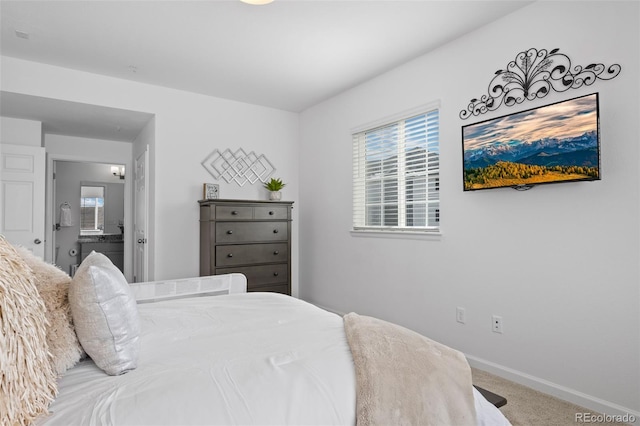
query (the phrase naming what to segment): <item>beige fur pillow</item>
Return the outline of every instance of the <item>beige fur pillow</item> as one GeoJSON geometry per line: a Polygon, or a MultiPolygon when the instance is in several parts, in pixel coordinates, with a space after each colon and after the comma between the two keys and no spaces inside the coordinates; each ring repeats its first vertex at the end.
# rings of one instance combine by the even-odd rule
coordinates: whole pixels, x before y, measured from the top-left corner
{"type": "Polygon", "coordinates": [[[57,393],[56,376],[52,368],[46,340],[46,327],[45,306],[35,286],[32,272],[13,247],[0,234],[0,421],[0,425],[27,425],[41,415],[47,413],[49,405],[57,393]]]}
{"type": "Polygon", "coordinates": [[[47,331],[47,342],[52,358],[52,364],[55,372],[60,375],[77,363],[84,353],[76,335],[73,324],[68,297],[69,285],[72,278],[54,265],[47,263],[27,249],[22,247],[16,247],[17,251],[33,272],[36,286],[46,308],[46,317],[48,322],[47,331]]]}

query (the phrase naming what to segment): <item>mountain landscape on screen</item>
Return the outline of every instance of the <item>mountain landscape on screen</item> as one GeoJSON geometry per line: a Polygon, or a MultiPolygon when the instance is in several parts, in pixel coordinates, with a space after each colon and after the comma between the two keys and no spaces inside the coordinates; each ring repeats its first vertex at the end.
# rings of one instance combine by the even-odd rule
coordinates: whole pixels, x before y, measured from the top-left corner
{"type": "Polygon", "coordinates": [[[595,180],[600,179],[599,160],[598,101],[597,93],[562,102],[493,119],[463,127],[463,146],[464,190],[472,190],[505,187],[529,186],[537,184],[584,180],[595,180]]]}

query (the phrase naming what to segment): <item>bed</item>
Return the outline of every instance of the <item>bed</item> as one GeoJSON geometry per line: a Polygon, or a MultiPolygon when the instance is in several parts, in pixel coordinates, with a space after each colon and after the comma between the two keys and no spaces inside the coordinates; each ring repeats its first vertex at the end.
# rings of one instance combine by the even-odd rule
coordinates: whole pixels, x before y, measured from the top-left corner
{"type": "MultiPolygon", "coordinates": [[[[398,327],[392,324],[367,317],[337,315],[295,298],[275,293],[246,293],[246,278],[239,273],[218,276],[135,284],[130,286],[139,321],[138,351],[135,366],[118,375],[109,375],[89,357],[82,359],[57,378],[57,396],[47,404],[48,414],[37,416],[32,423],[38,425],[318,425],[390,424],[370,413],[379,408],[395,424],[441,424],[442,417],[425,417],[404,421],[402,411],[414,411],[412,399],[425,400],[417,390],[416,395],[404,395],[391,406],[386,406],[375,389],[362,394],[362,363],[354,351],[353,330],[345,329],[345,322],[372,321],[378,327],[398,327]],[[370,406],[362,404],[369,398],[370,406]]],[[[484,425],[509,425],[507,419],[469,384],[472,414],[462,423],[484,425]]],[[[446,388],[448,373],[435,368],[426,379],[435,378],[429,389],[431,405],[449,405],[448,411],[457,411],[458,402],[438,390],[446,388]]],[[[447,347],[438,346],[437,357],[443,357],[447,347]]],[[[378,381],[377,375],[365,380],[378,381]]]]}

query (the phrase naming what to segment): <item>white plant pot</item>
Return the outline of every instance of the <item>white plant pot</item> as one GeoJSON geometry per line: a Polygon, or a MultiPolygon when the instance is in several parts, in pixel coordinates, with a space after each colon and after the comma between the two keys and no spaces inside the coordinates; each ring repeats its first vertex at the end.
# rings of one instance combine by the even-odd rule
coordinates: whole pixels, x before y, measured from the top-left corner
{"type": "Polygon", "coordinates": [[[269,199],[272,201],[280,201],[281,199],[281,191],[270,191],[269,199]]]}

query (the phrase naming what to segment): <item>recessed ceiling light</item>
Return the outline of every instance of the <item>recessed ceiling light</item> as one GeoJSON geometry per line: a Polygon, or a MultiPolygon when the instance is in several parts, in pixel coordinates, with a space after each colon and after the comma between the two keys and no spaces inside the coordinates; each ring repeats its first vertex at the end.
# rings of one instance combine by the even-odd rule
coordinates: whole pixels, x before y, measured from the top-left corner
{"type": "Polygon", "coordinates": [[[243,2],[248,4],[257,5],[263,5],[268,4],[274,1],[275,0],[240,0],[243,2]]]}

